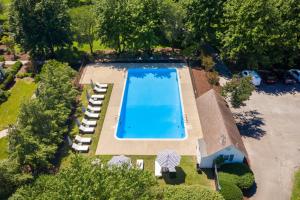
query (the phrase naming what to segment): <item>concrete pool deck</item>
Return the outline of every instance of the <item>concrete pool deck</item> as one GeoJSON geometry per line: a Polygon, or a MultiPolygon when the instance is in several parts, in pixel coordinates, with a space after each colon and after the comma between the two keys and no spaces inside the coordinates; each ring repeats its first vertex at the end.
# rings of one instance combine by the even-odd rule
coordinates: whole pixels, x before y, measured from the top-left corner
{"type": "Polygon", "coordinates": [[[101,133],[96,152],[97,155],[117,155],[121,154],[130,155],[155,155],[160,151],[166,149],[174,149],[181,155],[196,155],[196,140],[203,137],[200,121],[197,110],[196,103],[191,80],[189,70],[183,63],[109,63],[98,63],[92,64],[86,66],[80,81],[81,84],[90,84],[91,78],[94,82],[109,83],[114,83],[113,88],[107,111],[101,133]],[[187,130],[187,138],[184,140],[128,140],[124,139],[122,140],[116,139],[115,135],[121,103],[127,70],[129,68],[135,68],[137,67],[173,67],[178,69],[180,80],[184,110],[185,126],[187,130]]]}

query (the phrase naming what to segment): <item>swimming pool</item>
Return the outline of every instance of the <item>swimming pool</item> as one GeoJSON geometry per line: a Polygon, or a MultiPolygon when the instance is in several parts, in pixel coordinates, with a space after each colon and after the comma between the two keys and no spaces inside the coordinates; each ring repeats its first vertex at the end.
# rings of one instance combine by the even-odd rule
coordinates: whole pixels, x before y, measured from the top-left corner
{"type": "Polygon", "coordinates": [[[122,100],[120,113],[116,133],[116,137],[119,139],[184,139],[186,136],[183,117],[183,112],[179,79],[177,74],[177,70],[173,68],[161,68],[153,69],[136,68],[132,69],[128,69],[127,77],[122,100]]]}

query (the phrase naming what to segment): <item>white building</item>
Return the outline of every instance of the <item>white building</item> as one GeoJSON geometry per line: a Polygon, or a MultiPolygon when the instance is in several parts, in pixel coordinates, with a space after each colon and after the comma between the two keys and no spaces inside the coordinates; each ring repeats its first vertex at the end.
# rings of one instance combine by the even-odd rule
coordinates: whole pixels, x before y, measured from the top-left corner
{"type": "Polygon", "coordinates": [[[203,138],[197,140],[197,163],[200,168],[213,168],[213,162],[217,157],[222,156],[226,162],[243,162],[246,157],[247,159],[247,152],[244,145],[237,127],[232,114],[226,102],[218,93],[211,89],[211,90],[202,95],[196,99],[197,107],[202,126],[203,138]]]}

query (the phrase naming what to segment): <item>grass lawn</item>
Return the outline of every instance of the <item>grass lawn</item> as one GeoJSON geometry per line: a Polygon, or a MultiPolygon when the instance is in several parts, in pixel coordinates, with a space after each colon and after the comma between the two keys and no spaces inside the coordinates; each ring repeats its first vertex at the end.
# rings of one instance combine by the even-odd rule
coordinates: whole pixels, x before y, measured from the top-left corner
{"type": "MultiPolygon", "coordinates": [[[[98,50],[106,50],[110,48],[107,47],[98,40],[94,40],[96,41],[93,41],[93,51],[96,52],[98,50]]],[[[90,49],[89,44],[84,44],[80,46],[79,46],[77,42],[73,42],[73,46],[77,48],[78,48],[79,51],[83,51],[87,53],[90,53],[90,49]]]]}
{"type": "MultiPolygon", "coordinates": [[[[96,151],[100,135],[104,121],[112,90],[113,86],[114,85],[110,84],[109,83],[107,91],[105,94],[105,98],[103,101],[101,108],[100,117],[97,123],[97,127],[95,128],[95,132],[92,134],[80,134],[81,136],[86,137],[90,137],[92,138],[92,142],[90,146],[90,149],[88,153],[82,153],[82,155],[90,156],[94,156],[96,151]]],[[[90,85],[85,85],[83,89],[83,91],[81,95],[81,104],[86,108],[88,104],[87,98],[86,97],[86,92],[88,91],[91,96],[93,93],[90,85]]],[[[71,156],[75,154],[69,148],[64,150],[68,152],[66,152],[64,158],[62,158],[61,167],[63,168],[69,165],[71,156]]],[[[77,125],[73,122],[73,128],[71,132],[71,135],[76,136],[74,135],[79,134],[79,130],[77,125]]],[[[80,106],[78,109],[76,116],[80,121],[83,117],[83,113],[80,106]]]]}
{"type": "Polygon", "coordinates": [[[291,200],[300,200],[300,169],[297,170],[299,171],[296,171],[294,178],[294,184],[292,192],[291,200]]]}
{"type": "Polygon", "coordinates": [[[36,88],[36,84],[32,81],[23,79],[24,80],[18,80],[10,91],[11,95],[9,96],[8,100],[0,105],[0,130],[7,128],[9,124],[13,124],[16,122],[20,107],[22,103],[30,99],[32,96],[36,88]]]}
{"type": "MultiPolygon", "coordinates": [[[[196,184],[212,188],[214,183],[213,184],[213,179],[211,178],[213,174],[210,171],[199,173],[196,170],[196,158],[192,156],[182,156],[180,166],[176,169],[177,171],[176,178],[174,178],[170,179],[168,175],[167,175],[162,178],[157,179],[159,184],[162,185],[169,184],[174,185],[183,184],[188,185],[192,185],[196,184]]],[[[150,171],[154,176],[154,164],[156,157],[157,156],[139,156],[135,155],[133,156],[128,156],[130,157],[133,164],[135,164],[137,159],[143,159],[144,161],[144,170],[150,171]]],[[[96,157],[100,157],[101,161],[105,163],[109,161],[110,160],[112,156],[101,155],[96,157]]]]}
{"type": "Polygon", "coordinates": [[[7,150],[8,146],[8,137],[4,137],[0,139],[0,160],[5,159],[7,158],[8,154],[7,150]]]}

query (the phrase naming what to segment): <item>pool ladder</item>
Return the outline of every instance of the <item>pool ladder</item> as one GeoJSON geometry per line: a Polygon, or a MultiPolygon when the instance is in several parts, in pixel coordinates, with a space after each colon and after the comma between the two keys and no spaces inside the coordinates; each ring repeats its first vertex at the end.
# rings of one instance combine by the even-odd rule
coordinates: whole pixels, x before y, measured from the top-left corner
{"type": "Polygon", "coordinates": [[[184,123],[188,124],[186,123],[188,123],[188,119],[187,114],[184,114],[184,123]]]}

